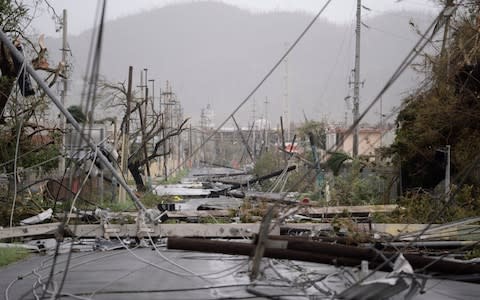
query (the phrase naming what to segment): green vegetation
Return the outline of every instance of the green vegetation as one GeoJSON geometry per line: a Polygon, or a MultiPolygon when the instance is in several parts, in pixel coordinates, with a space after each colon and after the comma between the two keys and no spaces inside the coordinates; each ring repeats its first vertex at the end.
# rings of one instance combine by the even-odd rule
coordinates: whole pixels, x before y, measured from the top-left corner
{"type": "Polygon", "coordinates": [[[306,149],[311,149],[310,138],[311,134],[314,146],[320,149],[326,150],[326,123],[322,121],[322,122],[310,120],[307,120],[302,126],[298,128],[297,140],[301,142],[302,146],[306,149]]]}
{"type": "Polygon", "coordinates": [[[175,175],[169,177],[167,178],[169,179],[160,181],[159,184],[175,184],[180,182],[182,178],[183,178],[188,174],[190,170],[188,169],[183,169],[176,172],[175,175]]]}
{"type": "MultiPolygon", "coordinates": [[[[74,119],[79,123],[85,123],[87,119],[86,115],[85,115],[81,106],[75,105],[71,105],[73,106],[69,106],[67,109],[74,119]]],[[[68,120],[67,121],[69,124],[68,120]]]]}
{"type": "Polygon", "coordinates": [[[352,165],[339,175],[334,177],[330,180],[331,184],[331,202],[337,205],[366,205],[383,204],[385,201],[385,196],[383,188],[385,183],[385,179],[374,173],[366,175],[360,173],[359,161],[355,160],[352,165]]]}
{"type": "MultiPolygon", "coordinates": [[[[283,187],[283,191],[296,192],[308,192],[309,195],[316,195],[318,192],[314,170],[309,166],[303,165],[303,163],[297,164],[297,169],[288,173],[277,183],[278,177],[263,181],[258,186],[261,191],[270,191],[275,187],[274,191],[277,192],[283,187]]],[[[253,172],[256,177],[260,177],[285,168],[283,153],[275,150],[271,151],[265,152],[257,159],[253,172]]]]}
{"type": "MultiPolygon", "coordinates": [[[[435,56],[425,55],[425,65],[423,71],[428,79],[425,88],[421,88],[404,101],[404,107],[399,114],[397,120],[398,128],[395,142],[389,150],[402,171],[404,189],[420,187],[432,190],[442,180],[445,168],[445,160],[441,151],[446,145],[451,145],[451,172],[453,177],[468,168],[478,153],[480,146],[480,123],[478,117],[480,113],[480,104],[478,97],[480,90],[479,80],[480,76],[480,33],[476,16],[480,6],[479,2],[471,2],[466,5],[466,10],[457,11],[457,17],[452,20],[451,28],[453,28],[452,37],[446,44],[446,51],[442,54],[435,56]]],[[[480,181],[480,174],[472,171],[467,177],[467,183],[478,185],[480,181]]]]}
{"type": "Polygon", "coordinates": [[[474,247],[472,250],[468,251],[466,255],[465,254],[465,259],[472,259],[480,257],[480,247],[476,246],[478,247],[474,247]]]}
{"type": "Polygon", "coordinates": [[[457,220],[465,218],[478,216],[480,211],[480,204],[479,187],[475,187],[471,185],[465,185],[456,193],[454,199],[447,206],[444,197],[436,197],[429,193],[423,190],[411,191],[400,198],[398,202],[399,208],[390,214],[382,215],[377,214],[373,217],[375,222],[390,223],[428,223],[432,222],[439,223],[451,222],[457,220]],[[440,209],[443,209],[443,213],[438,215],[440,209]]]}
{"type": "Polygon", "coordinates": [[[393,222],[442,223],[466,217],[480,215],[480,173],[477,166],[473,165],[478,158],[478,150],[480,146],[480,100],[480,35],[478,17],[480,6],[479,1],[471,1],[456,12],[450,23],[451,37],[445,43],[445,50],[435,56],[424,54],[425,60],[421,70],[426,76],[426,82],[415,92],[404,100],[404,106],[397,118],[398,127],[395,143],[384,152],[391,157],[396,166],[402,173],[402,187],[405,193],[397,203],[403,207],[387,218],[393,222]],[[453,184],[451,202],[444,208],[445,198],[442,185],[445,174],[446,162],[446,144],[451,148],[451,176],[453,184]]]}
{"type": "Polygon", "coordinates": [[[18,247],[14,247],[16,248],[0,248],[0,266],[5,266],[9,264],[23,259],[29,256],[29,254],[28,250],[18,247]]]}

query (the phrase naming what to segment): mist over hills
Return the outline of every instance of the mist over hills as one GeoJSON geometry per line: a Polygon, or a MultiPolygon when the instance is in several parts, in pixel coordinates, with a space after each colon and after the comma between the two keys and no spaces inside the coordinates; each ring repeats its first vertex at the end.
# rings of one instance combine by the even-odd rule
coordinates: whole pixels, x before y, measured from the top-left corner
{"type": "MultiPolygon", "coordinates": [[[[129,65],[134,66],[134,84],[139,85],[140,71],[148,67],[148,79],[155,79],[155,94],[158,98],[160,85],[164,87],[166,79],[170,82],[184,108],[186,116],[191,116],[196,124],[199,120],[201,108],[211,104],[215,112],[216,124],[220,123],[252,90],[312,19],[312,15],[299,12],[282,12],[257,14],[218,2],[199,2],[173,5],[107,22],[105,28],[100,72],[108,81],[126,81],[129,65]]],[[[280,66],[254,96],[257,117],[265,113],[264,100],[268,98],[268,116],[273,125],[277,123],[282,111],[285,91],[288,92],[291,120],[302,121],[304,114],[309,118],[342,121],[346,110],[344,98],[353,93],[348,85],[353,67],[355,38],[353,21],[349,25],[335,24],[319,19],[288,57],[288,63],[280,66]],[[284,87],[288,68],[288,90],[284,87]]],[[[408,24],[412,20],[422,30],[433,17],[417,12],[396,12],[369,18],[363,21],[368,27],[362,27],[361,68],[361,77],[365,82],[361,92],[361,108],[366,107],[410,50],[419,37],[408,24]]],[[[72,50],[73,70],[69,104],[80,102],[81,80],[84,76],[92,32],[88,31],[76,36],[69,36],[69,44],[72,50]]],[[[418,75],[409,68],[383,98],[383,114],[388,113],[393,106],[398,106],[407,92],[418,84],[418,75]]],[[[245,124],[251,117],[254,104],[250,100],[239,113],[238,119],[245,124]]],[[[367,121],[375,124],[379,119],[379,106],[368,116],[367,121]]],[[[47,39],[49,49],[60,49],[61,39],[47,39]]],[[[51,52],[50,60],[58,60],[61,55],[51,52]]],[[[351,120],[351,110],[347,115],[351,120]]]]}

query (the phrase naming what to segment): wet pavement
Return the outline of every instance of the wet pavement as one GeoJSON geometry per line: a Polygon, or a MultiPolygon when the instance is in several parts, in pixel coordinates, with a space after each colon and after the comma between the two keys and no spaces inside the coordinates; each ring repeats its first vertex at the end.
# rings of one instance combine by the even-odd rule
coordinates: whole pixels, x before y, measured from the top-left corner
{"type": "MultiPolygon", "coordinates": [[[[148,247],[129,250],[73,253],[62,292],[62,299],[251,299],[332,299],[329,293],[340,292],[348,286],[351,278],[360,274],[354,270],[326,265],[282,260],[264,260],[262,276],[254,285],[250,285],[247,269],[248,261],[247,257],[203,253],[197,252],[168,250],[160,247],[158,252],[148,247]],[[317,287],[312,286],[312,282],[318,282],[317,287]]],[[[53,255],[42,256],[34,255],[31,258],[0,269],[0,289],[6,299],[36,299],[32,290],[34,286],[38,298],[42,293],[38,282],[45,283],[51,270],[53,255]]],[[[480,285],[444,280],[428,280],[423,294],[417,295],[412,299],[477,299],[480,292],[480,285]]],[[[53,284],[48,288],[51,290],[61,285],[68,255],[62,253],[58,258],[54,269],[53,284]]],[[[400,295],[392,299],[404,299],[400,295]]],[[[379,272],[377,278],[386,274],[379,272]]]]}

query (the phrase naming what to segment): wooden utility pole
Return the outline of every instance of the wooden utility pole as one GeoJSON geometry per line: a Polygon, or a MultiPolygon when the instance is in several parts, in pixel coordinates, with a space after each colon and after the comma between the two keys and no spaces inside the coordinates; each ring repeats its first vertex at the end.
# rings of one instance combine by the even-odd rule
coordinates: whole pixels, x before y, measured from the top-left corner
{"type": "MultiPolygon", "coordinates": [[[[283,119],[281,115],[280,117],[280,125],[281,135],[282,149],[285,151],[286,151],[285,134],[284,130],[283,119]]],[[[285,152],[284,153],[284,158],[286,165],[288,162],[288,154],[285,152]]]]}
{"type": "MultiPolygon", "coordinates": [[[[149,89],[146,86],[145,97],[145,107],[143,123],[142,128],[142,132],[143,138],[142,136],[142,141],[144,144],[144,154],[146,160],[148,157],[148,141],[146,136],[147,124],[147,117],[148,109],[147,102],[149,89]]],[[[150,171],[150,165],[148,159],[146,162],[146,170],[147,182],[151,176],[150,171]]]]}
{"type": "Polygon", "coordinates": [[[356,34],[355,57],[354,80],[354,92],[353,101],[354,105],[353,110],[353,121],[355,125],[353,133],[353,156],[355,159],[358,155],[359,139],[358,134],[359,124],[357,124],[359,117],[359,96],[360,74],[360,48],[361,26],[361,0],[357,0],[356,28],[356,34]]]}
{"type": "MultiPolygon", "coordinates": [[[[146,160],[148,157],[148,142],[146,139],[147,124],[148,106],[148,95],[149,91],[148,86],[148,69],[146,68],[144,69],[145,73],[145,106],[143,119],[142,134],[142,143],[144,143],[144,154],[146,160]]],[[[145,173],[147,186],[150,186],[150,165],[148,159],[146,162],[145,169],[145,173]]]]}
{"type": "MultiPolygon", "coordinates": [[[[65,9],[63,10],[62,31],[62,37],[63,35],[62,44],[62,56],[63,72],[65,76],[63,79],[63,90],[61,94],[61,104],[65,107],[67,88],[68,88],[67,71],[66,73],[67,63],[67,51],[68,46],[67,37],[67,10],[65,9]]],[[[62,150],[64,155],[60,157],[60,161],[59,168],[61,173],[65,172],[66,165],[65,160],[66,150],[66,119],[64,115],[61,115],[60,123],[61,121],[60,127],[63,133],[62,136],[62,150]]]]}
{"type": "MultiPolygon", "coordinates": [[[[131,65],[129,68],[128,78],[127,97],[126,117],[124,124],[122,140],[121,164],[122,172],[124,177],[127,178],[128,176],[128,166],[129,146],[128,144],[129,138],[130,110],[130,106],[132,94],[131,92],[132,88],[132,84],[133,68],[131,65]]],[[[124,188],[120,188],[119,195],[119,203],[126,203],[126,192],[124,188]]]]}

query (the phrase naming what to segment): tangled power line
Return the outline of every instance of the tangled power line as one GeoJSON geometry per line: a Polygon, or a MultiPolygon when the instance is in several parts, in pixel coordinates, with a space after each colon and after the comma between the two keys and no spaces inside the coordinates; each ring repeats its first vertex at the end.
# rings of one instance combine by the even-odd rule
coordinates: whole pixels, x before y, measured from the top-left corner
{"type": "MultiPolygon", "coordinates": [[[[72,265],[70,263],[82,257],[72,257],[72,247],[65,261],[59,262],[59,241],[54,255],[41,263],[40,267],[33,269],[27,276],[35,276],[37,279],[29,292],[33,292],[36,299],[45,299],[48,295],[55,299],[63,296],[67,296],[79,299],[91,299],[97,294],[103,294],[102,290],[117,281],[141,269],[132,270],[97,289],[88,294],[74,294],[62,292],[68,272],[72,269],[90,262],[108,258],[116,254],[106,255],[72,265]],[[46,283],[39,272],[51,268],[46,283]],[[60,285],[54,282],[54,275],[62,274],[60,285]],[[61,263],[65,265],[63,270],[54,270],[61,263]],[[38,295],[36,291],[39,285],[42,289],[42,296],[38,295]],[[53,262],[48,266],[44,266],[49,260],[53,262]]],[[[224,269],[208,273],[197,273],[175,262],[163,254],[149,234],[148,239],[156,253],[169,264],[183,271],[179,272],[159,265],[141,257],[126,245],[120,236],[116,234],[118,239],[127,252],[140,261],[159,270],[185,278],[194,277],[200,278],[210,284],[203,289],[221,289],[227,287],[243,287],[248,286],[243,284],[229,285],[215,285],[211,280],[232,274],[247,265],[249,261],[244,261],[224,269]]],[[[425,32],[374,99],[370,103],[357,120],[347,129],[346,134],[351,134],[353,130],[413,61],[430,41],[429,35],[433,36],[441,26],[442,17],[445,10],[443,10],[425,32]],[[437,30],[431,30],[436,26],[437,30]]],[[[202,142],[178,168],[184,164],[196,153],[220,130],[257,91],[295,47],[312,26],[332,0],[328,0],[296,40],[259,83],[213,133],[202,142]]],[[[95,95],[96,84],[98,77],[105,7],[106,0],[102,6],[98,33],[92,60],[91,75],[94,83],[88,87],[88,95],[85,106],[88,110],[92,108],[95,95]]],[[[85,134],[85,128],[80,126],[68,113],[62,111],[71,122],[77,130],[81,131],[81,137],[95,150],[95,157],[105,162],[109,162],[95,144],[91,142],[91,137],[85,134]]],[[[405,247],[411,246],[417,240],[431,227],[433,223],[445,210],[454,198],[456,190],[449,201],[445,202],[433,217],[431,222],[410,242],[405,247]]],[[[359,285],[387,264],[392,263],[393,255],[361,280],[351,283],[355,285],[359,285]]],[[[458,179],[459,183],[464,182],[467,175],[480,163],[480,154],[458,179]]],[[[139,210],[147,210],[136,196],[132,193],[134,202],[139,210]]],[[[10,283],[5,291],[5,298],[9,300],[9,291],[17,280],[10,283]]],[[[298,181],[299,185],[307,176],[312,175],[313,170],[309,170],[298,181]]],[[[18,136],[17,138],[17,149],[15,153],[14,167],[16,171],[16,163],[18,156],[18,136]]],[[[162,292],[175,291],[175,289],[165,290],[156,289],[147,292],[162,292]]],[[[28,65],[23,64],[25,69],[37,80],[28,65]]],[[[198,290],[202,288],[190,288],[176,289],[179,291],[198,290]]],[[[327,294],[332,293],[320,287],[316,286],[317,290],[327,294]]],[[[69,212],[71,213],[76,200],[80,192],[79,191],[72,203],[69,212]]],[[[68,224],[70,214],[66,214],[63,226],[68,224]]],[[[0,33],[0,37],[4,43],[8,44],[5,36],[0,33]]],[[[306,280],[303,284],[308,283],[315,284],[315,280],[306,280]]],[[[332,274],[316,280],[321,282],[332,274]]],[[[274,187],[279,186],[281,178],[277,180],[274,187]]],[[[119,177],[117,182],[124,183],[123,178],[119,177]]],[[[15,199],[13,200],[12,215],[15,207],[15,199]]],[[[403,249],[398,249],[397,254],[401,253],[403,249]]],[[[271,261],[270,268],[275,269],[271,261]]],[[[115,291],[109,291],[104,293],[115,293],[115,291]]],[[[91,172],[93,165],[93,161],[89,171],[91,172]]],[[[439,257],[437,261],[441,260],[445,257],[439,257]]],[[[12,226],[12,216],[9,224],[12,226]]],[[[124,290],[120,293],[129,293],[124,290]]],[[[140,291],[131,291],[132,294],[140,291]]],[[[286,177],[284,172],[281,177],[286,177]]],[[[289,279],[283,278],[288,283],[289,279]]],[[[55,96],[51,99],[55,102],[55,96]]],[[[335,150],[332,147],[329,151],[335,150]]],[[[276,271],[277,275],[282,276],[276,271]]]]}

